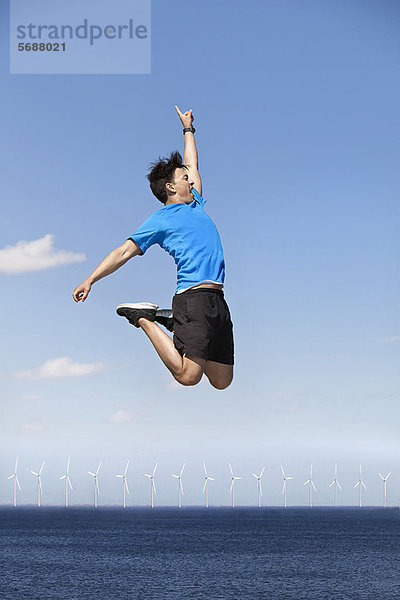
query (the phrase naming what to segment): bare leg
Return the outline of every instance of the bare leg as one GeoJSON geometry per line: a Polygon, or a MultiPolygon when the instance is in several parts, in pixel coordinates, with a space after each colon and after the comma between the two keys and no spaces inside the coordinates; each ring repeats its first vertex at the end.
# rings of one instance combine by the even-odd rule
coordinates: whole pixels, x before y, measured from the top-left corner
{"type": "Polygon", "coordinates": [[[185,355],[182,357],[175,347],[172,340],[156,323],[144,318],[139,318],[138,323],[150,340],[161,359],[176,380],[183,385],[196,385],[201,380],[206,364],[206,360],[196,357],[189,357],[185,355]]]}
{"type": "Polygon", "coordinates": [[[205,371],[204,371],[210,382],[212,386],[216,388],[221,390],[227,388],[231,384],[233,377],[233,366],[220,363],[213,361],[206,361],[205,371]]]}

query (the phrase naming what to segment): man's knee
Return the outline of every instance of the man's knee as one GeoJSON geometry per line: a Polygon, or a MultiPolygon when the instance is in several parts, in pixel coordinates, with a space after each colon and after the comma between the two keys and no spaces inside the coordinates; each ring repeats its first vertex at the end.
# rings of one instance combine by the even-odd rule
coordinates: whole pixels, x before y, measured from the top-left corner
{"type": "Polygon", "coordinates": [[[174,378],[180,383],[185,386],[192,386],[197,385],[200,381],[202,377],[203,373],[201,372],[188,372],[182,371],[184,372],[174,375],[174,378]]]}
{"type": "Polygon", "coordinates": [[[229,377],[217,378],[209,379],[212,386],[217,389],[219,390],[223,390],[227,388],[232,383],[233,377],[234,376],[227,376],[229,377]]]}

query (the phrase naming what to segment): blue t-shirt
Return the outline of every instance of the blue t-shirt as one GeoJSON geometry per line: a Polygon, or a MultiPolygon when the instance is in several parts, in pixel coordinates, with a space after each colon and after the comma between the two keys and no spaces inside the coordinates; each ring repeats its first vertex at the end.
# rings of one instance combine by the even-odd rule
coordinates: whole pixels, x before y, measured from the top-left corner
{"type": "Polygon", "coordinates": [[[140,248],[143,255],[151,245],[157,244],[172,256],[177,266],[177,291],[185,289],[206,281],[224,284],[225,266],[222,245],[218,231],[214,223],[204,210],[205,201],[193,187],[194,200],[190,204],[180,203],[175,203],[165,206],[154,213],[128,238],[133,240],[140,248]]]}

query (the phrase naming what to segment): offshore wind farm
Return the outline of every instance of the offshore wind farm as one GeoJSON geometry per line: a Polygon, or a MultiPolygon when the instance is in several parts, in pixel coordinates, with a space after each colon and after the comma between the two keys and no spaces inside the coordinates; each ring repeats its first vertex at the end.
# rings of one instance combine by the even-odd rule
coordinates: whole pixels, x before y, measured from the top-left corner
{"type": "MultiPolygon", "coordinates": [[[[226,500],[230,496],[230,508],[254,506],[258,508],[267,507],[280,507],[284,508],[306,506],[310,509],[317,505],[313,493],[317,492],[311,463],[308,478],[303,485],[308,489],[301,503],[288,500],[287,491],[287,481],[296,480],[296,475],[286,475],[282,465],[263,466],[258,474],[249,470],[247,476],[235,474],[231,463],[229,462],[224,476],[220,478],[225,489],[226,500]],[[253,501],[249,502],[249,496],[243,494],[238,502],[238,493],[235,494],[235,485],[238,481],[249,488],[252,478],[257,482],[257,494],[253,496],[253,501]],[[267,499],[263,501],[262,476],[266,488],[270,497],[273,486],[275,493],[283,481],[280,503],[276,504],[267,499]],[[281,476],[278,486],[276,480],[272,483],[264,473],[275,470],[277,475],[280,468],[281,476]]],[[[319,473],[319,481],[323,480],[326,491],[333,488],[333,501],[319,505],[329,507],[348,506],[380,506],[384,508],[397,506],[394,499],[388,501],[388,490],[387,481],[392,474],[390,470],[385,477],[380,472],[376,472],[376,479],[383,483],[383,499],[378,503],[369,504],[366,496],[367,487],[362,477],[361,465],[359,465],[357,482],[348,488],[353,488],[352,502],[341,503],[339,493],[343,493],[343,488],[338,479],[338,464],[334,463],[334,478],[330,483],[326,473],[319,473]]],[[[26,483],[22,478],[22,484],[17,474],[18,464],[21,473],[21,465],[17,455],[12,475],[8,475],[9,487],[9,504],[14,507],[36,503],[39,509],[43,504],[43,479],[49,484],[52,476],[43,474],[44,460],[38,471],[30,471],[36,478],[36,495],[28,502],[25,494],[23,503],[19,498],[26,483]]],[[[66,509],[72,505],[90,504],[95,508],[99,508],[100,488],[100,471],[104,461],[100,459],[96,471],[86,471],[93,478],[92,499],[87,498],[87,502],[74,502],[70,471],[71,460],[68,455],[65,473],[57,478],[64,481],[64,498],[58,502],[46,505],[64,505],[66,509]]],[[[216,478],[209,476],[205,461],[202,461],[203,474],[197,465],[196,470],[198,483],[203,482],[203,486],[198,488],[198,502],[187,503],[186,507],[204,505],[205,509],[211,506],[226,506],[229,502],[209,503],[208,482],[216,482],[216,478]]],[[[157,493],[155,482],[156,472],[162,475],[162,464],[160,470],[158,460],[151,473],[142,473],[150,482],[149,501],[140,505],[136,497],[131,501],[130,506],[148,506],[155,509],[157,493]]],[[[104,502],[102,506],[119,505],[124,509],[128,506],[127,500],[130,493],[127,478],[128,468],[132,461],[127,459],[123,473],[114,475],[122,483],[122,501],[109,503],[104,502]]],[[[170,475],[177,481],[177,499],[174,505],[180,509],[184,506],[183,501],[184,492],[183,483],[183,474],[186,466],[184,462],[179,472],[170,475]]],[[[132,496],[134,496],[139,483],[140,474],[131,475],[132,496]]],[[[106,482],[104,477],[103,482],[116,493],[117,485],[112,485],[112,479],[106,482]]],[[[161,507],[165,506],[161,497],[158,503],[161,507]]],[[[75,470],[75,476],[79,471],[80,465],[75,470]]],[[[192,483],[194,474],[192,466],[192,483]]],[[[301,479],[298,473],[297,479],[301,479]]]]}

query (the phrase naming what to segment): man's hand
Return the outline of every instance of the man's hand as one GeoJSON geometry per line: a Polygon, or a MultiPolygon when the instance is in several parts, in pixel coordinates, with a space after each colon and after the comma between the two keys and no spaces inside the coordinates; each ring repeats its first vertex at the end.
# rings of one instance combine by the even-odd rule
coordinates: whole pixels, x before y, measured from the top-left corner
{"type": "Polygon", "coordinates": [[[192,114],[192,109],[189,110],[184,113],[181,112],[177,105],[175,105],[175,108],[178,115],[184,128],[189,127],[191,127],[194,120],[194,118],[192,114]]]}
{"type": "Polygon", "coordinates": [[[73,293],[73,299],[77,302],[81,301],[84,302],[88,295],[91,289],[91,285],[86,279],[83,283],[76,287],[73,293]]]}

